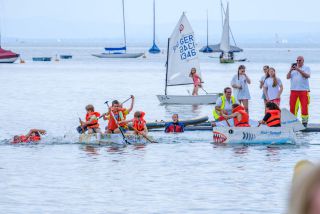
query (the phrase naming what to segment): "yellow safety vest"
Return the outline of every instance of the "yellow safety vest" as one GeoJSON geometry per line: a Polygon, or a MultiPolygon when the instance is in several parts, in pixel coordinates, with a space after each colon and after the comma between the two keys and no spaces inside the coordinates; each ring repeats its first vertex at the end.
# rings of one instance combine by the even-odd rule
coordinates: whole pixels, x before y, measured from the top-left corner
{"type": "MultiPolygon", "coordinates": [[[[224,110],[225,109],[226,97],[224,94],[223,96],[221,96],[222,103],[220,107],[221,110],[224,110]]],[[[214,107],[213,112],[213,116],[215,120],[218,120],[220,116],[220,115],[216,110],[214,107]]],[[[232,104],[235,104],[236,102],[235,97],[233,96],[231,96],[231,100],[232,104]]]]}

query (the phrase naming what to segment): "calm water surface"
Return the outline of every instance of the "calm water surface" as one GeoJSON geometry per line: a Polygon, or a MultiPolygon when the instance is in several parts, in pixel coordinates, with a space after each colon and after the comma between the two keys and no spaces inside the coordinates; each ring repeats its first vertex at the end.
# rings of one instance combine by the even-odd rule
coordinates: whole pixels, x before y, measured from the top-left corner
{"type": "MultiPolygon", "coordinates": [[[[26,64],[0,65],[0,89],[1,93],[0,114],[2,121],[0,128],[0,201],[1,213],[247,213],[281,213],[285,211],[287,196],[294,164],[301,159],[308,159],[319,162],[319,133],[297,134],[299,146],[268,148],[264,146],[246,147],[223,147],[212,145],[212,134],[208,132],[190,132],[174,136],[168,135],[158,132],[152,134],[160,143],[139,147],[131,146],[120,148],[83,146],[76,143],[78,136],[74,128],[78,125],[78,116],[83,117],[85,113],[84,106],[92,102],[100,113],[106,111],[105,101],[115,99],[124,100],[132,94],[136,96],[135,110],[142,110],[147,112],[146,120],[150,121],[170,118],[172,113],[179,113],[183,119],[211,114],[213,106],[160,106],[155,95],[164,93],[165,64],[165,55],[149,56],[145,59],[107,60],[93,58],[89,54],[101,51],[96,48],[23,48],[18,50],[26,60],[26,64]],[[14,135],[26,133],[31,128],[45,128],[49,133],[39,145],[11,145],[6,142],[14,135]],[[39,55],[53,56],[57,53],[70,53],[74,55],[74,60],[46,63],[35,63],[31,61],[32,56],[39,55]]],[[[260,119],[264,113],[258,82],[262,74],[261,69],[264,64],[274,66],[285,87],[281,107],[288,107],[289,83],[285,78],[288,67],[297,55],[305,55],[307,64],[312,68],[311,91],[311,122],[317,123],[320,119],[319,104],[320,85],[318,84],[320,78],[319,49],[269,49],[249,48],[243,55],[251,60],[245,63],[252,80],[250,110],[251,118],[260,119]]],[[[206,91],[219,92],[229,84],[239,64],[227,65],[218,65],[217,60],[202,56],[201,63],[206,91]]],[[[170,94],[186,94],[193,89],[187,86],[168,89],[170,94]]]]}

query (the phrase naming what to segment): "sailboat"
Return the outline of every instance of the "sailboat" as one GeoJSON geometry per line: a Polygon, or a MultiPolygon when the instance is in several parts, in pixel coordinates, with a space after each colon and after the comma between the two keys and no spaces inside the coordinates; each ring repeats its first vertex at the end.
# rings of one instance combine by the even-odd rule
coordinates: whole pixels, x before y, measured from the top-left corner
{"type": "Polygon", "coordinates": [[[156,44],[155,39],[155,0],[153,2],[153,44],[151,48],[149,49],[149,53],[153,54],[157,54],[160,53],[160,50],[156,44]]]}
{"type": "Polygon", "coordinates": [[[167,95],[167,87],[170,86],[193,85],[193,80],[189,76],[191,68],[196,68],[198,75],[201,76],[200,65],[198,56],[199,54],[196,48],[196,44],[193,30],[184,12],[183,13],[172,34],[168,40],[167,55],[166,72],[165,91],[165,95],[157,95],[158,98],[161,104],[214,104],[219,96],[218,93],[195,96],[187,95],[167,95]]]}
{"type": "MultiPolygon", "coordinates": [[[[231,30],[229,23],[229,3],[225,12],[224,8],[222,3],[221,1],[221,5],[222,25],[222,31],[221,41],[219,44],[213,45],[208,45],[208,41],[206,46],[202,47],[199,51],[201,52],[208,53],[214,52],[216,53],[220,53],[220,62],[223,63],[232,63],[235,61],[245,61],[246,59],[235,60],[234,57],[234,53],[241,52],[244,50],[236,46],[236,43],[231,30]],[[230,38],[230,34],[235,45],[231,45],[230,38]],[[208,48],[212,49],[210,51],[212,52],[207,52],[208,48]],[[223,15],[225,15],[224,19],[223,20],[223,15]]],[[[208,32],[207,34],[207,42],[208,40],[208,32]]],[[[208,24],[208,20],[207,18],[207,22],[208,24]]]]}
{"type": "Polygon", "coordinates": [[[207,35],[206,46],[203,47],[200,51],[200,52],[207,53],[212,53],[213,51],[211,47],[209,45],[209,27],[208,14],[208,10],[207,12],[207,35]]]}
{"type": "Polygon", "coordinates": [[[12,51],[3,49],[1,45],[2,43],[2,39],[1,28],[0,30],[0,63],[13,63],[18,59],[20,55],[13,52],[12,51]]]}
{"type": "Polygon", "coordinates": [[[124,42],[124,46],[122,47],[106,47],[105,50],[106,52],[99,54],[91,54],[94,56],[100,58],[136,58],[140,57],[145,53],[127,53],[127,49],[126,34],[125,15],[125,11],[124,0],[122,0],[122,4],[123,22],[123,28],[124,42]]]}

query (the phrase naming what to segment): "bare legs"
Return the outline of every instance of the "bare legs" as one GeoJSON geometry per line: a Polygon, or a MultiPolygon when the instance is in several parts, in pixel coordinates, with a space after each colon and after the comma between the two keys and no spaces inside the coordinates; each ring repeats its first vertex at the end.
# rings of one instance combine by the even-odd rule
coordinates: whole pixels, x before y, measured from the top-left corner
{"type": "Polygon", "coordinates": [[[244,107],[246,112],[249,113],[249,100],[247,99],[242,99],[244,100],[239,100],[240,104],[242,104],[244,107]]]}

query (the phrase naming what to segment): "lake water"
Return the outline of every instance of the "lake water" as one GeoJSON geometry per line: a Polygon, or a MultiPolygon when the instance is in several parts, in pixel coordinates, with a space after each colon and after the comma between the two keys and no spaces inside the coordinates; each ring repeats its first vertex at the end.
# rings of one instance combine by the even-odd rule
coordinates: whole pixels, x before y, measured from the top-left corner
{"type": "MultiPolygon", "coordinates": [[[[166,135],[160,132],[151,133],[160,144],[151,144],[141,147],[130,146],[121,148],[83,146],[76,143],[78,136],[75,129],[78,125],[78,117],[84,117],[85,113],[84,107],[91,102],[99,112],[106,112],[105,101],[115,99],[124,100],[132,94],[136,96],[135,110],[145,110],[147,121],[169,119],[173,113],[178,113],[182,119],[207,115],[211,117],[213,106],[161,106],[155,95],[164,93],[165,68],[165,54],[151,56],[147,54],[147,58],[118,60],[99,59],[89,56],[102,50],[95,48],[80,48],[25,47],[16,49],[26,59],[26,64],[0,64],[0,115],[1,119],[0,131],[0,208],[2,213],[247,213],[284,213],[294,164],[301,159],[309,159],[318,163],[319,159],[320,146],[316,145],[320,137],[318,133],[298,134],[298,146],[271,148],[265,146],[243,147],[221,147],[212,144],[212,133],[207,131],[188,132],[177,136],[166,135]],[[7,142],[13,135],[26,133],[31,128],[44,128],[49,132],[40,144],[32,145],[11,145],[7,142]],[[32,56],[53,56],[57,54],[73,54],[74,60],[44,63],[31,62],[32,56]]],[[[289,81],[285,77],[289,67],[298,55],[305,55],[306,63],[312,69],[311,89],[310,122],[316,123],[320,120],[319,103],[320,85],[317,84],[320,78],[319,48],[248,48],[239,58],[245,57],[250,60],[244,63],[252,83],[250,87],[252,98],[250,105],[250,118],[259,119],[263,116],[264,110],[261,92],[258,87],[263,65],[268,64],[276,68],[278,77],[282,79],[285,88],[282,98],[282,107],[288,107],[289,89],[289,81]]],[[[217,60],[201,55],[201,64],[205,89],[210,92],[221,92],[230,82],[240,64],[220,65],[217,60]]],[[[186,94],[192,90],[191,86],[169,88],[170,94],[186,94]]]]}

